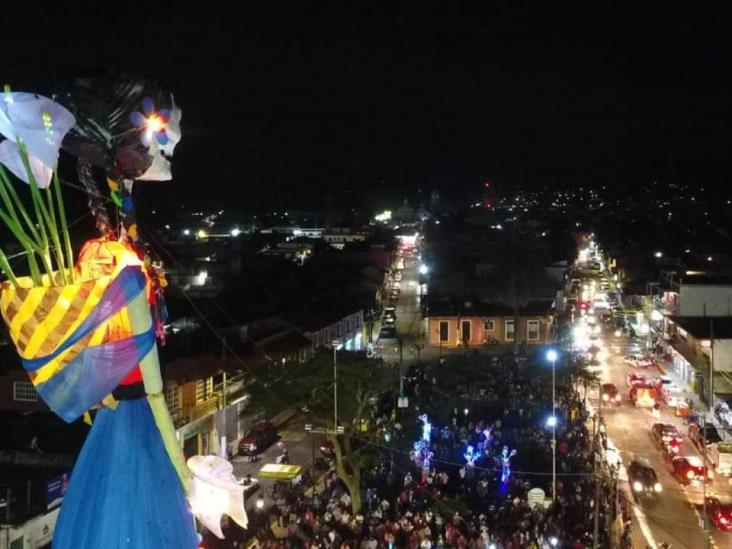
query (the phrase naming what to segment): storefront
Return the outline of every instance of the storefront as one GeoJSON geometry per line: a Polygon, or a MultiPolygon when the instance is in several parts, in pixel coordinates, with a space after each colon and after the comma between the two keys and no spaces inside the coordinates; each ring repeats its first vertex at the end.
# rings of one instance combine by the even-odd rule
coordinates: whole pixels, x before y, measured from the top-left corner
{"type": "Polygon", "coordinates": [[[675,349],[667,342],[663,341],[662,346],[664,354],[669,360],[672,367],[676,374],[694,390],[695,374],[695,370],[691,364],[675,349]]]}

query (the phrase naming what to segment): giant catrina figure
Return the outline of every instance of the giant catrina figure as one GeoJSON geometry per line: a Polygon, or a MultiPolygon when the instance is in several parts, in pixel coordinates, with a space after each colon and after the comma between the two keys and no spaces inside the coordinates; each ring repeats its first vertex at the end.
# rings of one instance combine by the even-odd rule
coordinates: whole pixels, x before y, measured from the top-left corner
{"type": "Polygon", "coordinates": [[[139,238],[131,193],[134,180],[170,180],[169,162],[163,155],[170,155],[180,137],[180,115],[171,96],[142,81],[124,77],[79,81],[54,101],[38,95],[4,91],[0,107],[0,191],[0,217],[27,252],[30,274],[25,277],[16,276],[0,248],[0,267],[6,276],[0,299],[0,310],[21,359],[40,395],[55,413],[70,422],[97,408],[89,434],[72,474],[53,537],[53,549],[194,549],[198,541],[192,511],[198,515],[204,525],[221,537],[219,518],[224,512],[246,527],[242,490],[234,481],[230,464],[215,457],[197,457],[186,467],[164,399],[155,337],[161,335],[162,289],[164,283],[159,266],[149,258],[139,238]],[[56,168],[58,147],[62,146],[78,158],[78,178],[85,186],[101,237],[85,243],[74,263],[56,168]],[[32,223],[2,165],[30,185],[37,221],[32,223]],[[109,189],[102,191],[97,183],[100,178],[109,189]]]}

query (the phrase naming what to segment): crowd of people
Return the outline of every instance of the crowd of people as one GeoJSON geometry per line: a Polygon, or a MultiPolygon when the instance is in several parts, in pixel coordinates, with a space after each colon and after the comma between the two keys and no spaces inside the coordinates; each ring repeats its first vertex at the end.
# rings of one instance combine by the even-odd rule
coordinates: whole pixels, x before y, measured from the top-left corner
{"type": "MultiPolygon", "coordinates": [[[[598,522],[601,547],[609,547],[611,526],[618,514],[616,472],[601,459],[595,465],[595,438],[588,426],[589,418],[578,393],[566,383],[557,389],[556,465],[556,499],[552,501],[551,448],[552,434],[543,420],[551,409],[545,385],[526,368],[518,368],[512,359],[492,363],[484,380],[470,385],[473,409],[451,407],[440,422],[428,423],[425,411],[445,409],[437,391],[423,391],[423,407],[415,417],[402,419],[403,426],[389,444],[374,441],[382,459],[362,473],[361,507],[354,512],[352,496],[332,468],[322,476],[322,490],[305,490],[309,482],[277,494],[273,507],[252,521],[259,547],[420,548],[550,548],[557,545],[578,549],[592,545],[595,509],[596,478],[600,479],[598,522]],[[528,496],[531,489],[541,488],[545,497],[537,500],[528,496]],[[476,417],[483,410],[493,410],[492,416],[476,417]]],[[[397,422],[383,418],[381,424],[397,422]]],[[[425,381],[439,386],[437,379],[425,381]]]]}

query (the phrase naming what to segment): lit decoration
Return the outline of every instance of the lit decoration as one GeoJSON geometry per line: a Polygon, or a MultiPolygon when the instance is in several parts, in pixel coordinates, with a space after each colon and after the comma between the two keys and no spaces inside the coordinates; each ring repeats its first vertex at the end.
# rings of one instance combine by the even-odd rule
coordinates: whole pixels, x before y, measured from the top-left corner
{"type": "Polygon", "coordinates": [[[248,521],[244,505],[244,487],[239,484],[233,473],[233,467],[231,463],[217,456],[194,456],[188,460],[187,464],[193,476],[189,496],[192,510],[203,525],[221,539],[224,538],[221,528],[221,516],[226,513],[238,524],[243,528],[247,527],[248,521]]]}
{"type": "Polygon", "coordinates": [[[426,442],[427,445],[429,445],[431,438],[432,424],[429,422],[427,414],[421,414],[418,418],[422,423],[422,440],[426,442]]]}
{"type": "Polygon", "coordinates": [[[499,458],[501,466],[501,483],[506,484],[510,478],[511,472],[510,465],[510,459],[516,455],[516,450],[514,449],[509,452],[508,447],[504,445],[499,458]]]}
{"type": "Polygon", "coordinates": [[[466,461],[466,465],[470,468],[474,467],[475,463],[479,456],[475,451],[474,447],[472,445],[468,445],[465,452],[463,456],[466,461]]]}
{"type": "Polygon", "coordinates": [[[167,125],[171,117],[171,113],[170,109],[163,108],[156,112],[153,100],[149,96],[142,99],[143,113],[133,111],[130,115],[130,121],[141,133],[141,142],[146,147],[150,147],[154,138],[160,146],[168,144],[167,125]]]}
{"type": "Polygon", "coordinates": [[[65,135],[74,125],[76,121],[73,115],[64,107],[48,98],[32,93],[6,91],[0,95],[0,132],[6,139],[0,143],[0,162],[22,181],[29,183],[30,179],[22,160],[20,152],[21,146],[26,149],[32,174],[38,186],[42,188],[48,187],[57,164],[60,146],[65,135]]]}

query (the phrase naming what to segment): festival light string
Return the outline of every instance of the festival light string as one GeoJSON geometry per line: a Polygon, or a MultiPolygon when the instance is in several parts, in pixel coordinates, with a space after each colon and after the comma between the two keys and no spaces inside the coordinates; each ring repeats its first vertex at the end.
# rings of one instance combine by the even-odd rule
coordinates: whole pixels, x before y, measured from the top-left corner
{"type": "MultiPolygon", "coordinates": [[[[354,433],[350,437],[360,440],[368,445],[373,446],[411,457],[411,452],[378,443],[372,439],[360,436],[354,433]]],[[[536,472],[511,469],[512,477],[514,474],[543,476],[552,476],[552,472],[536,472]]],[[[466,467],[466,463],[453,462],[437,458],[433,458],[429,461],[445,465],[454,466],[459,468],[466,467]]],[[[555,476],[576,477],[594,477],[595,475],[591,473],[561,473],[557,472],[555,476]]],[[[472,469],[476,470],[490,472],[501,472],[501,468],[496,468],[474,465],[472,469]]]]}

